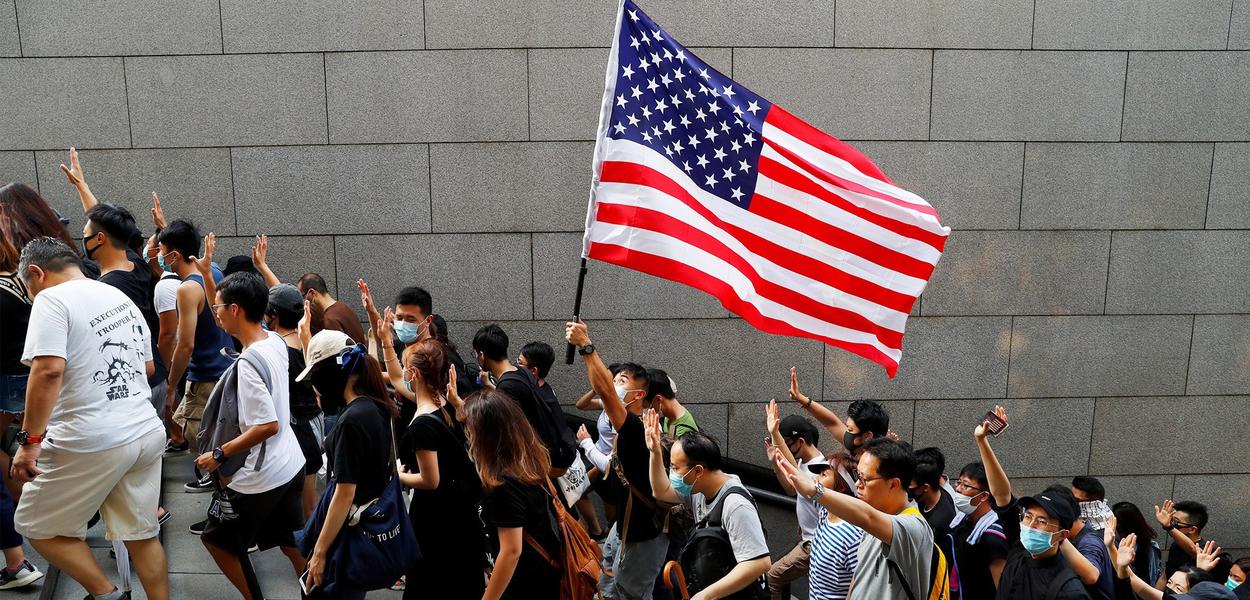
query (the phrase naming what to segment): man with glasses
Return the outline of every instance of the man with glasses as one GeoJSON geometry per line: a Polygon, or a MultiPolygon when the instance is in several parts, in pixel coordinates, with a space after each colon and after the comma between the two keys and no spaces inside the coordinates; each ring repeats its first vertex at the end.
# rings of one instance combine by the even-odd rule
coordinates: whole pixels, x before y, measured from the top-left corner
{"type": "MultiPolygon", "coordinates": [[[[864,530],[866,534],[859,548],[858,565],[847,597],[889,600],[904,600],[927,597],[930,583],[930,565],[935,547],[932,531],[919,511],[909,504],[907,489],[915,468],[915,459],[909,444],[879,437],[866,443],[857,466],[856,498],[826,490],[823,486],[798,480],[804,475],[791,476],[790,481],[808,500],[820,503],[831,514],[864,530]]],[[[779,462],[777,466],[788,472],[793,467],[779,462]]],[[[774,461],[781,461],[775,451],[774,461]]]]}
{"type": "MultiPolygon", "coordinates": [[[[1209,514],[1205,505],[1195,501],[1184,501],[1173,504],[1172,500],[1166,500],[1163,505],[1155,507],[1156,517],[1163,529],[1167,532],[1174,542],[1172,549],[1169,553],[1164,572],[1164,581],[1182,567],[1195,565],[1197,551],[1207,542],[1200,536],[1208,522],[1209,514]]],[[[1216,581],[1226,581],[1233,564],[1231,556],[1226,553],[1219,555],[1216,567],[1210,570],[1216,581]]]]}
{"type": "MultiPolygon", "coordinates": [[[[766,421],[769,435],[765,440],[767,446],[778,449],[786,461],[797,466],[797,471],[815,481],[818,476],[811,472],[809,466],[829,463],[817,446],[820,434],[812,422],[800,415],[791,415],[779,420],[775,400],[767,406],[766,421]]],[[[790,552],[772,564],[767,576],[768,586],[773,600],[789,598],[788,585],[808,573],[811,549],[820,523],[819,504],[800,499],[795,504],[795,511],[801,534],[799,542],[790,552]]],[[[787,495],[796,496],[796,491],[784,470],[774,463],[773,468],[778,481],[787,495]]]]}
{"type": "Polygon", "coordinates": [[[954,552],[954,564],[958,564],[957,579],[960,597],[965,599],[994,598],[1011,546],[996,512],[992,510],[985,469],[981,462],[973,462],[964,467],[954,485],[957,516],[950,534],[954,552]]]}

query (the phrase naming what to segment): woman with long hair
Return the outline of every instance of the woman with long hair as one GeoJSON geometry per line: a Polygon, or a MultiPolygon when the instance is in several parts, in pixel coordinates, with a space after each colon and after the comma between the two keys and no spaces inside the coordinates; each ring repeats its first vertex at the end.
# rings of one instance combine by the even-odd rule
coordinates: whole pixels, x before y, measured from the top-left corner
{"type": "MultiPolygon", "coordinates": [[[[390,481],[392,435],[391,420],[399,413],[386,387],[380,364],[343,332],[328,329],[311,336],[309,310],[306,302],[305,315],[299,326],[301,340],[306,340],[305,347],[308,366],[297,380],[310,380],[320,396],[323,409],[339,412],[339,419],[327,438],[325,445],[328,462],[327,478],[334,480],[334,491],[323,524],[308,561],[305,583],[310,590],[321,586],[325,578],[328,554],[348,518],[352,505],[361,506],[379,497],[390,481]]],[[[335,597],[347,599],[365,598],[365,590],[347,589],[347,582],[338,581],[335,597]]]]}
{"type": "MultiPolygon", "coordinates": [[[[405,349],[403,357],[403,384],[415,406],[415,414],[400,438],[398,457],[403,466],[399,476],[402,483],[413,490],[409,511],[422,557],[407,574],[404,598],[434,598],[479,600],[485,590],[485,537],[478,509],[482,496],[482,486],[474,466],[467,453],[462,426],[448,406],[444,395],[448,387],[449,369],[447,351],[441,342],[431,338],[416,342],[405,349]]],[[[382,322],[378,338],[382,340],[384,353],[393,353],[388,322],[382,322]]]]}
{"type": "Polygon", "coordinates": [[[1156,533],[1137,506],[1130,502],[1118,502],[1111,507],[1116,520],[1116,533],[1115,537],[1117,542],[1131,534],[1136,534],[1136,554],[1131,569],[1138,577],[1152,585],[1157,585],[1161,578],[1161,551],[1156,540],[1156,533]]]}
{"type": "Polygon", "coordinates": [[[463,411],[469,449],[485,491],[482,513],[488,528],[494,528],[497,546],[494,565],[483,599],[558,598],[561,573],[557,565],[543,557],[559,557],[560,544],[553,527],[552,498],[547,489],[550,464],[547,451],[517,404],[505,393],[493,390],[479,392],[459,403],[452,387],[448,398],[463,411]]]}

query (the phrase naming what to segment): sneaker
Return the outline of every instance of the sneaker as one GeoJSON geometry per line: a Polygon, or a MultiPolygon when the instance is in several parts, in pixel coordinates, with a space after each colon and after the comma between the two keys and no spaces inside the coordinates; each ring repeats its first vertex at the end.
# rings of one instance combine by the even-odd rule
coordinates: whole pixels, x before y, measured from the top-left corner
{"type": "Polygon", "coordinates": [[[159,516],[157,521],[158,525],[162,526],[172,518],[172,512],[165,510],[165,512],[159,516]]]}
{"type": "Polygon", "coordinates": [[[21,567],[15,572],[11,572],[7,569],[0,569],[0,590],[23,588],[44,577],[44,573],[41,572],[28,561],[23,561],[21,567]]]}
{"type": "Polygon", "coordinates": [[[391,590],[400,591],[405,591],[406,587],[406,576],[403,576],[393,584],[390,588],[391,590]]]}
{"type": "Polygon", "coordinates": [[[176,444],[171,440],[169,440],[164,450],[164,456],[170,456],[180,454],[188,451],[189,447],[189,441],[185,440],[182,444],[176,444]]]}
{"type": "Polygon", "coordinates": [[[247,554],[253,554],[259,551],[259,549],[258,545],[254,544],[253,545],[246,549],[247,554]]]}
{"type": "Polygon", "coordinates": [[[202,535],[208,521],[207,519],[194,523],[189,526],[189,532],[194,535],[202,535]]]}
{"type": "Polygon", "coordinates": [[[186,493],[201,493],[213,491],[213,484],[211,478],[206,477],[205,479],[189,482],[183,485],[186,493]]]}

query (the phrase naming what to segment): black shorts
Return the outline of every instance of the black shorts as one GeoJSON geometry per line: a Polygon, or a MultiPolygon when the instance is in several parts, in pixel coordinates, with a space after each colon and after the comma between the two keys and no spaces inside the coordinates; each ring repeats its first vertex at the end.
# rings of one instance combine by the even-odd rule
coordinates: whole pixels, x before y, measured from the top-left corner
{"type": "Polygon", "coordinates": [[[262,550],[274,547],[295,547],[294,533],[304,526],[302,499],[304,474],[301,470],[289,483],[259,494],[246,494],[227,489],[224,491],[237,516],[233,519],[222,522],[210,515],[202,535],[204,542],[242,555],[254,544],[262,550]]]}
{"type": "Polygon", "coordinates": [[[291,426],[306,462],[304,471],[304,475],[315,475],[323,465],[322,454],[322,449],[313,430],[313,424],[309,422],[298,422],[291,426]]]}

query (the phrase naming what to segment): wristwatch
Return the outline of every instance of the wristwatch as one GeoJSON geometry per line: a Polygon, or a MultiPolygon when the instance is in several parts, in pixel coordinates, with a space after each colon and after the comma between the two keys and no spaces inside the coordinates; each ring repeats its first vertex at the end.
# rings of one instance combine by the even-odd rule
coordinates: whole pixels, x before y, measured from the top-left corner
{"type": "Polygon", "coordinates": [[[22,446],[33,444],[39,444],[43,441],[44,437],[43,435],[31,435],[28,431],[22,430],[18,432],[16,437],[17,443],[22,446]]]}
{"type": "Polygon", "coordinates": [[[223,449],[219,446],[212,450],[212,456],[213,460],[219,463],[222,463],[226,457],[223,449]]]}
{"type": "Polygon", "coordinates": [[[578,353],[583,356],[588,356],[596,352],[594,344],[588,344],[578,348],[578,353]]]}
{"type": "Polygon", "coordinates": [[[816,501],[825,493],[826,489],[817,481],[814,492],[806,498],[810,501],[816,501]]]}

